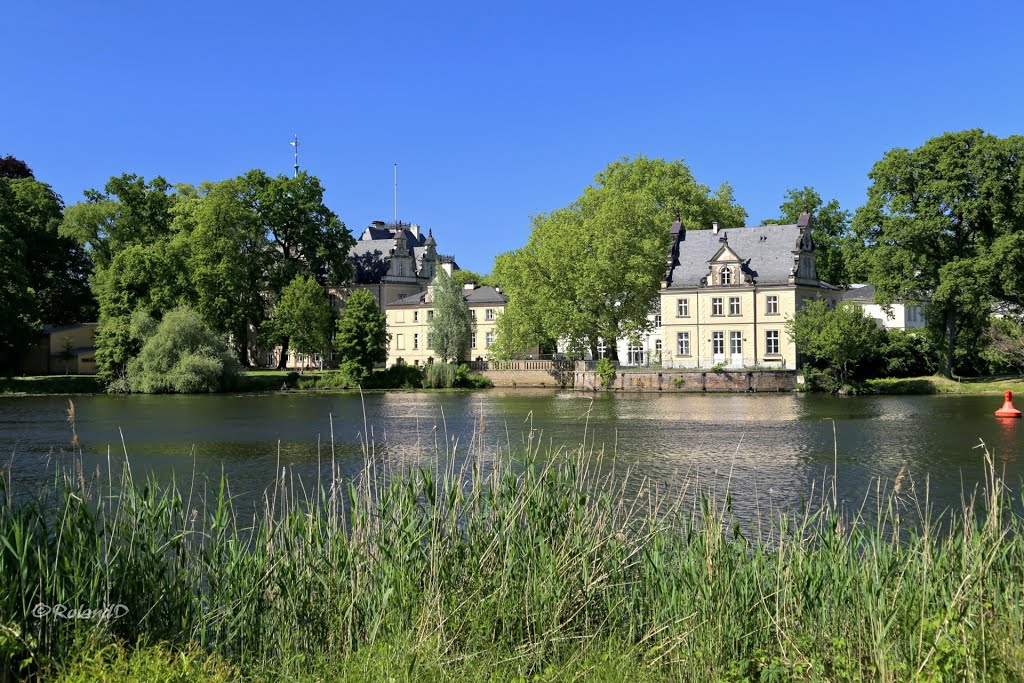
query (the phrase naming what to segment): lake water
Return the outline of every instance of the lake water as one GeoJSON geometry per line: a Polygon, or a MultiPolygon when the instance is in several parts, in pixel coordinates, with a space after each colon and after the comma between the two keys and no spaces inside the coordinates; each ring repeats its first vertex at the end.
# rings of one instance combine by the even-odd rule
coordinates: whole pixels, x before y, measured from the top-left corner
{"type": "MultiPolygon", "coordinates": [[[[838,397],[792,394],[604,394],[598,395],[550,390],[496,389],[474,392],[355,393],[294,393],[192,396],[74,396],[80,441],[88,472],[108,461],[121,462],[126,450],[134,472],[148,471],[163,479],[189,479],[193,472],[215,478],[225,471],[235,495],[255,500],[273,480],[277,466],[289,468],[308,483],[330,471],[330,437],[333,418],[336,469],[347,477],[359,473],[366,460],[361,442],[368,432],[379,456],[403,464],[433,465],[445,450],[446,435],[458,458],[468,451],[475,432],[487,453],[531,443],[575,449],[585,440],[596,473],[630,471],[634,491],[644,479],[671,492],[694,482],[731,488],[736,510],[746,518],[769,505],[794,505],[811,492],[837,461],[839,494],[855,506],[878,480],[928,483],[931,501],[938,507],[959,506],[962,491],[983,481],[982,452],[974,447],[984,439],[1015,490],[1020,491],[1023,425],[993,418],[1002,396],[914,396],[838,397]]],[[[54,465],[70,460],[71,436],[66,397],[0,397],[0,454],[19,490],[32,490],[52,477],[54,465]]]]}

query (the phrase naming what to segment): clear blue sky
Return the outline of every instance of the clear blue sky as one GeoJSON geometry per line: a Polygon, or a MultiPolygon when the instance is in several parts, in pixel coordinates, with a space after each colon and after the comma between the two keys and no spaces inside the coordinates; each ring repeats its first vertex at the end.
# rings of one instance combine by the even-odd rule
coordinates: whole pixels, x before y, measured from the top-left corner
{"type": "Polygon", "coordinates": [[[494,255],[526,242],[529,215],[566,205],[609,162],[625,154],[686,159],[700,182],[713,186],[728,179],[754,224],[775,213],[786,188],[808,184],[852,210],[862,202],[871,165],[891,146],[913,147],[944,131],[980,127],[999,135],[1024,133],[1024,51],[1020,45],[1024,11],[1018,3],[898,2],[463,2],[264,3],[6,2],[0,15],[5,56],[0,75],[0,153],[22,158],[70,204],[112,175],[129,172],[192,183],[237,175],[257,166],[273,173],[291,173],[291,134],[301,136],[301,166],[323,179],[331,206],[357,234],[370,220],[392,218],[392,163],[400,163],[400,218],[434,229],[442,253],[454,253],[463,267],[489,272],[494,255]]]}

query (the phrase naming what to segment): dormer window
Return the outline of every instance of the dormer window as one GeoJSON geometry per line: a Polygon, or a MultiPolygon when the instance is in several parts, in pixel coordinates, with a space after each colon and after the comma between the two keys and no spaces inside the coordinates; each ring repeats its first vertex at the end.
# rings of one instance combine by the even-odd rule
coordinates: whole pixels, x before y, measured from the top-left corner
{"type": "Polygon", "coordinates": [[[719,271],[720,277],[720,285],[732,285],[732,272],[730,268],[726,266],[722,266],[719,271]]]}

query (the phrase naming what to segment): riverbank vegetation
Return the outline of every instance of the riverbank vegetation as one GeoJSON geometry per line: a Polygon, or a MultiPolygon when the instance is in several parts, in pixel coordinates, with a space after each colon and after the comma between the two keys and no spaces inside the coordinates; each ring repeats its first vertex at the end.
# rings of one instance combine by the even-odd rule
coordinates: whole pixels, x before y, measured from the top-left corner
{"type": "Polygon", "coordinates": [[[934,511],[908,480],[873,489],[870,509],[846,506],[828,485],[810,490],[802,510],[763,510],[759,519],[743,525],[731,514],[731,496],[696,487],[674,497],[650,486],[632,487],[620,476],[597,477],[592,453],[487,453],[475,441],[459,468],[452,448],[428,455],[429,466],[408,469],[367,447],[364,472],[353,480],[300,481],[284,470],[256,510],[236,506],[229,483],[134,481],[127,466],[113,484],[72,467],[36,497],[5,475],[0,488],[0,659],[7,671],[65,681],[97,680],[118,672],[156,672],[160,680],[433,680],[842,681],[1014,681],[1024,677],[1024,520],[1013,509],[1014,500],[988,459],[986,489],[967,492],[960,510],[934,511]],[[36,606],[117,607],[118,618],[60,619],[36,606]]]}

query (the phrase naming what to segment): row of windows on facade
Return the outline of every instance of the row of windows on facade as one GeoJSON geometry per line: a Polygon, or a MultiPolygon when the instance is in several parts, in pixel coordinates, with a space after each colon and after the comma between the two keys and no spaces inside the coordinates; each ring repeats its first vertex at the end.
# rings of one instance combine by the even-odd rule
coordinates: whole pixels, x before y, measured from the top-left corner
{"type": "MultiPolygon", "coordinates": [[[[401,334],[395,334],[395,350],[405,350],[405,335],[401,334]]],[[[420,350],[420,334],[415,332],[412,336],[412,350],[420,350]]],[[[490,331],[485,334],[485,348],[490,348],[494,341],[494,332],[490,331]]],[[[473,332],[470,338],[470,349],[477,349],[477,334],[473,332]]],[[[426,350],[432,350],[432,335],[426,334],[426,350]]]]}
{"type": "MultiPolygon", "coordinates": [[[[776,330],[766,330],[765,335],[765,355],[780,355],[780,332],[776,330]]],[[[678,332],[677,337],[677,356],[691,356],[690,332],[678,332]]],[[[725,355],[725,333],[721,331],[714,331],[711,336],[712,350],[713,355],[725,355]]],[[[743,340],[742,331],[731,331],[729,335],[730,353],[734,355],[742,355],[743,340]]]]}
{"type": "MultiPolygon", "coordinates": [[[[777,295],[767,295],[765,299],[765,315],[777,315],[779,311],[779,299],[777,295]]],[[[711,316],[723,316],[725,309],[725,297],[712,297],[711,302],[711,316]]],[[[728,297],[728,315],[733,316],[742,315],[741,297],[728,297]]],[[[689,298],[677,299],[676,317],[690,317],[689,298]]],[[[660,315],[655,322],[660,326],[660,315]]]]}
{"type": "MultiPolygon", "coordinates": [[[[491,321],[495,320],[495,309],[491,308],[486,308],[484,318],[487,321],[491,321]]],[[[426,320],[428,321],[433,320],[434,312],[431,308],[426,311],[426,320]]],[[[419,323],[419,311],[414,309],[412,320],[413,323],[419,323]]],[[[477,317],[477,310],[470,308],[470,314],[471,320],[476,321],[477,317]]],[[[401,322],[401,317],[398,321],[401,322]]]]}
{"type": "MultiPolygon", "coordinates": [[[[765,302],[765,314],[770,315],[777,315],[779,311],[779,301],[777,295],[767,295],[765,302]]],[[[741,297],[728,297],[729,316],[742,316],[741,297]]],[[[724,316],[725,299],[721,297],[712,297],[712,316],[724,316]]],[[[689,304],[689,298],[677,299],[677,308],[676,317],[690,317],[689,304]]],[[[656,314],[654,324],[655,328],[660,328],[662,324],[662,315],[656,314]]]]}

